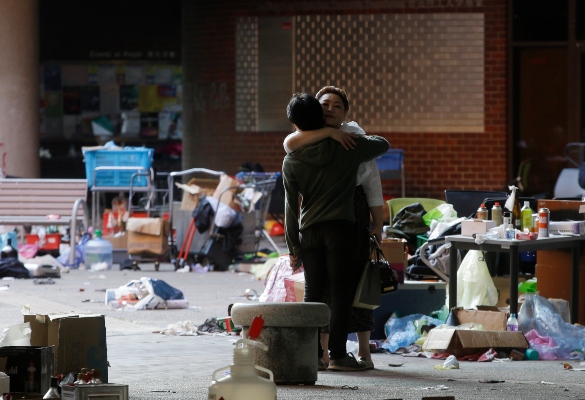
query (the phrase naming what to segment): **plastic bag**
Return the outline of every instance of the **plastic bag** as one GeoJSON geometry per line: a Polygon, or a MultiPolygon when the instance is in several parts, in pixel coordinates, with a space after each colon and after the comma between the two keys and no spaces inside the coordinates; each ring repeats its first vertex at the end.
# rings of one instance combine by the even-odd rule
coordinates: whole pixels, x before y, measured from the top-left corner
{"type": "MultiPolygon", "coordinates": [[[[264,283],[265,289],[259,298],[259,302],[286,302],[286,290],[284,280],[285,277],[293,275],[293,271],[290,265],[289,255],[285,254],[280,256],[270,270],[264,283]]],[[[294,273],[301,273],[305,271],[302,267],[294,273]]]]}
{"type": "Polygon", "coordinates": [[[393,353],[400,347],[406,347],[416,342],[421,335],[417,332],[417,328],[414,323],[419,326],[433,324],[437,326],[443,323],[442,321],[420,314],[414,314],[400,318],[391,318],[384,324],[384,330],[387,338],[382,345],[382,348],[386,349],[393,353]]]}
{"type": "Polygon", "coordinates": [[[531,279],[527,280],[518,284],[518,291],[524,293],[537,293],[537,281],[536,277],[531,279]]]}
{"type": "Polygon", "coordinates": [[[426,225],[430,227],[433,220],[446,223],[450,222],[457,219],[457,214],[452,205],[445,203],[447,204],[442,204],[435,208],[431,210],[422,216],[423,221],[426,225]]]}
{"type": "Polygon", "coordinates": [[[30,340],[32,329],[31,331],[30,322],[25,322],[27,323],[23,323],[9,326],[5,328],[0,336],[0,347],[13,346],[31,346],[30,340]]]}
{"type": "Polygon", "coordinates": [[[479,305],[484,305],[495,306],[498,301],[498,295],[497,290],[490,275],[482,252],[477,250],[470,250],[463,260],[457,274],[457,307],[472,308],[479,305]]]}
{"type": "Polygon", "coordinates": [[[86,243],[90,240],[91,236],[87,233],[82,235],[82,236],[79,242],[75,247],[75,256],[74,263],[72,266],[69,260],[70,260],[71,247],[67,248],[61,253],[57,259],[62,265],[67,266],[71,268],[78,268],[81,263],[82,265],[84,261],[85,247],[86,243]]]}
{"type": "Polygon", "coordinates": [[[556,347],[541,348],[542,349],[535,348],[539,353],[541,358],[554,356],[558,359],[584,359],[583,353],[585,348],[585,329],[571,324],[564,321],[561,315],[552,302],[545,298],[535,294],[526,294],[524,303],[520,309],[518,314],[519,330],[527,333],[534,329],[543,337],[550,337],[556,345],[556,347]],[[581,353],[574,353],[575,350],[581,353]]]}

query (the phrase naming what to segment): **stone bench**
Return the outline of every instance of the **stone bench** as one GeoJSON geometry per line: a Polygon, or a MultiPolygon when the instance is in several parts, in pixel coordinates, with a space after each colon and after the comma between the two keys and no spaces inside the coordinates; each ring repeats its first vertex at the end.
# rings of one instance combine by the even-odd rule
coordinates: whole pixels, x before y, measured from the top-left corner
{"type": "Polygon", "coordinates": [[[323,303],[284,303],[234,304],[231,310],[232,321],[243,328],[245,338],[253,318],[261,314],[265,322],[261,334],[257,340],[267,345],[269,350],[265,352],[259,349],[255,349],[255,364],[271,370],[274,375],[274,381],[278,384],[297,384],[312,385],[317,381],[318,367],[318,328],[329,324],[330,314],[329,307],[323,303]]]}

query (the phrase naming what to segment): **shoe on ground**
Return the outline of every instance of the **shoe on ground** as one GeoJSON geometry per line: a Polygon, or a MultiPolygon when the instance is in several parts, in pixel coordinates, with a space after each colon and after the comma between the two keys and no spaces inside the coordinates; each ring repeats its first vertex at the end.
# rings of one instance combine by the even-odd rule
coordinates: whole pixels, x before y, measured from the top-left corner
{"type": "Polygon", "coordinates": [[[358,361],[352,353],[347,353],[344,358],[340,359],[334,359],[330,360],[329,367],[328,365],[327,370],[336,371],[362,371],[366,369],[366,365],[362,362],[358,361]]]}
{"type": "Polygon", "coordinates": [[[364,369],[374,369],[374,364],[372,360],[368,360],[360,357],[358,361],[358,362],[365,363],[363,364],[367,367],[364,369]]]}
{"type": "Polygon", "coordinates": [[[323,361],[322,359],[318,359],[318,371],[324,371],[328,368],[327,367],[323,361]]]}

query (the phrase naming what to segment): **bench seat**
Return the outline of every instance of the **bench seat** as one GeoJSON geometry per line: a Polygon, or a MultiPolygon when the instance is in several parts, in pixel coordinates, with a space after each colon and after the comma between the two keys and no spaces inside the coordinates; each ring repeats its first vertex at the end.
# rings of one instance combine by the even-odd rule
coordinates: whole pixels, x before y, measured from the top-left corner
{"type": "MultiPolygon", "coordinates": [[[[88,186],[86,179],[0,179],[0,225],[68,225],[73,239],[77,230],[77,222],[81,220],[85,233],[89,227],[89,211],[86,203],[88,186]]],[[[75,251],[75,240],[71,240],[71,263],[74,263],[75,251]]]]}

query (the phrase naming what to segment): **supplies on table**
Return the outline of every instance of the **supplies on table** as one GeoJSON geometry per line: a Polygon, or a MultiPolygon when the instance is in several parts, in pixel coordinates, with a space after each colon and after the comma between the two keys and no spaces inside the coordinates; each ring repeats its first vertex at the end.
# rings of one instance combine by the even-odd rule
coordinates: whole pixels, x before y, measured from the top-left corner
{"type": "Polygon", "coordinates": [[[106,289],[105,305],[110,309],[138,310],[149,309],[181,309],[188,308],[188,302],[181,291],[171,286],[162,280],[144,277],[139,280],[132,280],[127,284],[116,289],[106,289]]]}

